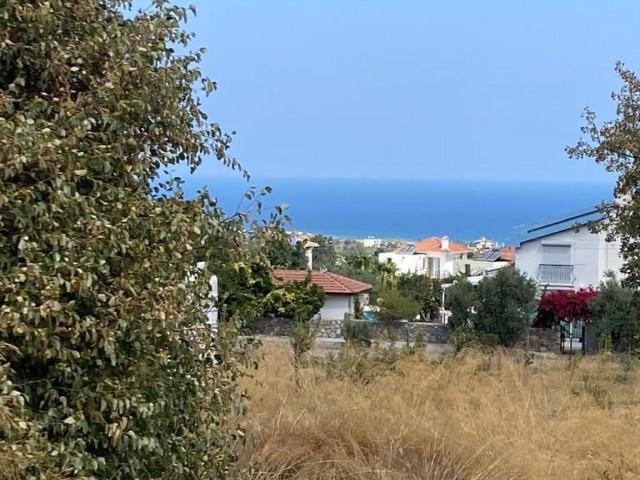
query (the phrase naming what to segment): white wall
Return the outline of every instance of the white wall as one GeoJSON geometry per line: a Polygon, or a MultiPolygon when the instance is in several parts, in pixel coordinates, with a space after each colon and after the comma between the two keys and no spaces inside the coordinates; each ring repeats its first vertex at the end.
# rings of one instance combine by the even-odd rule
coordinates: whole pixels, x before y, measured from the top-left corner
{"type": "Polygon", "coordinates": [[[491,270],[508,267],[511,263],[503,261],[490,262],[468,259],[458,259],[454,261],[454,275],[465,274],[465,265],[469,264],[471,269],[471,276],[479,275],[483,275],[486,270],[491,270]]]}
{"type": "Polygon", "coordinates": [[[429,267],[428,258],[438,258],[440,262],[439,278],[444,278],[452,276],[456,273],[455,262],[467,257],[468,254],[433,253],[421,254],[404,255],[393,252],[385,252],[378,254],[378,260],[382,263],[390,259],[396,265],[399,273],[404,273],[423,274],[430,273],[435,278],[439,277],[433,272],[429,272],[429,267]]]}
{"type": "Polygon", "coordinates": [[[324,320],[344,320],[346,313],[353,313],[354,299],[352,295],[345,295],[327,294],[326,297],[325,304],[320,311],[320,317],[324,320]]]}
{"type": "Polygon", "coordinates": [[[538,282],[538,266],[543,263],[542,248],[544,243],[566,243],[571,245],[571,258],[570,262],[573,266],[573,273],[574,277],[573,288],[581,288],[591,286],[596,287],[604,277],[604,273],[608,270],[614,270],[618,275],[622,262],[619,256],[619,244],[605,242],[605,233],[591,233],[587,227],[582,227],[579,231],[569,230],[524,243],[516,250],[516,268],[538,282]]]}
{"type": "Polygon", "coordinates": [[[397,267],[399,273],[414,273],[421,274],[426,273],[427,269],[426,262],[426,256],[422,254],[404,255],[398,254],[394,252],[385,252],[378,254],[379,262],[383,263],[390,259],[397,267]]]}
{"type": "Polygon", "coordinates": [[[599,251],[600,262],[599,267],[599,275],[602,280],[606,272],[611,271],[615,272],[618,278],[622,278],[620,271],[623,265],[623,260],[620,254],[620,243],[617,239],[615,242],[606,242],[606,233],[602,232],[598,234],[601,239],[599,251]]]}

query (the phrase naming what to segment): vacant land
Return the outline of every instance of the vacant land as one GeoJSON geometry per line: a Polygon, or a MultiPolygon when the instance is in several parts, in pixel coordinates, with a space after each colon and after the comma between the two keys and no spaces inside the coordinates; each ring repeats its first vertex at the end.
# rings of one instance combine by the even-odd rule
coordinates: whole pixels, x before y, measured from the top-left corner
{"type": "Polygon", "coordinates": [[[255,465],[254,479],[431,479],[438,480],[565,479],[623,480],[640,478],[640,377],[634,366],[602,358],[572,359],[563,358],[531,364],[524,355],[500,352],[489,354],[472,351],[436,363],[416,355],[400,355],[394,352],[365,353],[348,349],[337,358],[316,360],[295,374],[289,349],[278,345],[263,349],[265,356],[253,378],[244,381],[251,399],[249,414],[243,421],[249,440],[241,454],[243,465],[255,465]]]}

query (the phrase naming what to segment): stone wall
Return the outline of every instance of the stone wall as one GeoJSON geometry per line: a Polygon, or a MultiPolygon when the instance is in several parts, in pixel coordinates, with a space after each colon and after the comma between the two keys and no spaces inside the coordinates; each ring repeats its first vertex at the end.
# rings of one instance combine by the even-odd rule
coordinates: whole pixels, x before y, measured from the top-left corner
{"type": "MultiPolygon", "coordinates": [[[[404,322],[398,323],[390,327],[380,322],[374,322],[359,320],[351,320],[351,322],[366,325],[370,330],[373,339],[383,340],[406,341],[413,342],[420,336],[426,343],[447,343],[451,335],[451,330],[448,325],[438,323],[404,322]]],[[[265,318],[259,322],[254,330],[256,334],[274,336],[288,336],[291,330],[292,324],[291,320],[279,318],[265,318]]],[[[339,339],[343,338],[343,330],[344,320],[320,320],[318,327],[318,338],[324,338],[339,339]]]]}
{"type": "MultiPolygon", "coordinates": [[[[372,340],[384,340],[414,343],[418,338],[427,343],[440,344],[447,344],[453,333],[448,325],[439,323],[407,322],[399,322],[389,327],[383,323],[359,320],[350,320],[351,323],[365,325],[369,330],[372,340]]],[[[529,351],[538,352],[560,353],[560,329],[528,328],[523,337],[515,346],[529,351]]],[[[290,319],[276,318],[265,318],[258,322],[254,330],[255,334],[274,336],[289,336],[293,323],[290,319]]],[[[319,325],[315,323],[318,329],[318,338],[343,339],[344,320],[320,320],[319,325]]],[[[587,328],[587,353],[596,353],[599,341],[594,337],[592,329],[587,328]]]]}

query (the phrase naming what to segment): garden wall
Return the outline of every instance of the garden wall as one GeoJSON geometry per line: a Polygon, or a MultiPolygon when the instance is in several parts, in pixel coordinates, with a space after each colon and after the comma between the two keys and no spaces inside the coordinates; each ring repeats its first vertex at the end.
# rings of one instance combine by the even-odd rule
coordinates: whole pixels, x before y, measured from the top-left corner
{"type": "MultiPolygon", "coordinates": [[[[447,343],[451,335],[451,329],[447,325],[438,323],[404,322],[389,326],[380,322],[374,322],[359,320],[353,320],[349,322],[365,325],[369,328],[374,339],[381,339],[414,342],[416,338],[421,337],[423,341],[430,343],[447,343]]],[[[292,321],[288,319],[276,318],[265,318],[258,322],[255,329],[255,334],[274,336],[288,336],[292,326],[292,321]]],[[[319,320],[318,338],[324,338],[339,339],[343,338],[343,320],[319,320]]]]}
{"type": "MultiPolygon", "coordinates": [[[[390,326],[383,323],[359,320],[351,320],[352,323],[366,325],[370,330],[372,339],[400,341],[414,343],[419,336],[425,343],[446,344],[452,336],[451,328],[447,324],[415,322],[403,322],[390,326]]],[[[525,350],[539,352],[560,353],[560,329],[528,328],[523,338],[514,346],[525,350]]],[[[266,318],[259,321],[253,332],[260,335],[277,336],[289,336],[293,322],[289,319],[277,318],[266,318]]],[[[344,320],[319,320],[317,338],[342,339],[344,320]]],[[[587,329],[587,353],[596,353],[598,344],[597,339],[593,337],[591,329],[587,329]]]]}

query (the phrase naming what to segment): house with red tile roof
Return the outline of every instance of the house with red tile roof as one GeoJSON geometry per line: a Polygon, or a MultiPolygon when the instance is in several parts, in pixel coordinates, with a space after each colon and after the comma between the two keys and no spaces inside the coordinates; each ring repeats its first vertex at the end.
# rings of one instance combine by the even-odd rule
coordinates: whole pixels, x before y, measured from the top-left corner
{"type": "Polygon", "coordinates": [[[399,273],[427,274],[434,278],[445,278],[455,274],[455,265],[457,261],[468,259],[474,252],[471,247],[463,243],[451,241],[448,236],[442,237],[433,237],[408,244],[392,252],[383,252],[378,255],[378,260],[382,262],[391,261],[396,265],[399,273]]]}
{"type": "MultiPolygon", "coordinates": [[[[321,287],[324,291],[326,295],[325,303],[319,313],[320,318],[326,320],[343,320],[348,316],[352,317],[354,313],[355,298],[367,293],[372,289],[372,285],[330,272],[313,271],[311,274],[311,282],[321,287]]],[[[292,282],[303,282],[307,278],[308,270],[293,270],[275,269],[272,273],[273,280],[276,285],[280,285],[292,282]]]]}

